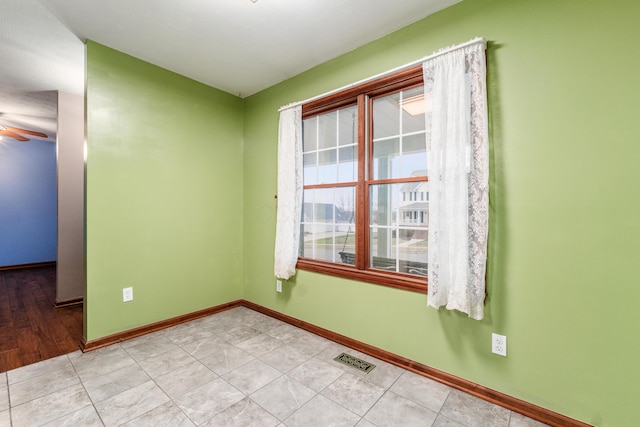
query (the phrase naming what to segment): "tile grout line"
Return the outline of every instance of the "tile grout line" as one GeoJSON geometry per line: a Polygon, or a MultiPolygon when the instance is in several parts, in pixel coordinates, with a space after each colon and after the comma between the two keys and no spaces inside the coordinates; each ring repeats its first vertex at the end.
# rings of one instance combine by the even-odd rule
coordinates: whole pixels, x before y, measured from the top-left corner
{"type": "MultiPolygon", "coordinates": [[[[195,357],[181,345],[168,338],[175,345],[191,357],[196,362],[203,366],[217,376],[216,379],[220,379],[230,386],[237,390],[244,396],[242,400],[245,398],[250,398],[249,396],[229,382],[221,375],[216,372],[211,368],[202,362],[201,358],[195,357]]],[[[179,404],[160,387],[154,378],[150,376],[151,380],[165,393],[170,400],[180,411],[185,417],[195,425],[198,425],[195,420],[188,416],[179,404]]],[[[213,335],[221,339],[226,343],[238,349],[236,345],[229,342],[218,334],[214,332],[213,335]]],[[[207,423],[217,416],[219,414],[214,414],[213,416],[200,424],[207,423]]],[[[247,362],[233,369],[235,370],[249,363],[247,362]]],[[[201,357],[207,358],[213,354],[209,354],[201,357]]],[[[185,391],[181,396],[190,392],[191,391],[185,391]]],[[[259,360],[261,359],[255,358],[253,360],[259,360]]],[[[253,403],[258,403],[252,400],[253,403]]],[[[262,409],[267,410],[261,407],[262,409]]],[[[141,367],[141,369],[145,369],[141,367]]]]}
{"type": "Polygon", "coordinates": [[[361,420],[369,421],[365,419],[365,417],[380,401],[388,392],[394,393],[391,390],[391,389],[395,383],[396,384],[400,378],[401,378],[404,373],[404,372],[398,376],[384,391],[384,392],[371,406],[365,413],[361,418],[361,420]]]}
{"type": "MultiPolygon", "coordinates": [[[[24,405],[29,403],[37,399],[43,398],[47,396],[51,395],[70,388],[76,385],[69,385],[69,386],[56,390],[50,392],[41,396],[25,401],[15,406],[16,407],[24,405]]],[[[90,401],[93,403],[85,389],[81,379],[75,367],[69,358],[67,353],[66,355],[63,355],[69,363],[79,383],[82,387],[90,401]]],[[[9,387],[8,374],[7,376],[7,387],[9,402],[9,408],[10,422],[12,426],[14,424],[12,408],[11,401],[11,393],[9,387]]],[[[39,375],[19,381],[12,384],[20,384],[20,383],[38,378],[48,374],[48,372],[43,374],[39,375]]],[[[63,417],[78,411],[74,411],[67,414],[64,414],[57,418],[50,421],[49,422],[55,421],[63,417]]],[[[60,355],[55,357],[61,357],[60,355]]]]}
{"type": "MultiPolygon", "coordinates": [[[[158,385],[153,377],[141,366],[140,367],[139,361],[132,357],[130,353],[128,352],[126,348],[122,349],[134,360],[134,364],[148,376],[150,381],[153,382],[156,387],[168,398],[170,402],[176,404],[176,407],[180,408],[166,392],[158,385]]],[[[151,412],[164,404],[162,404],[143,413],[131,419],[126,421],[121,424],[126,424],[143,416],[151,412]]],[[[189,419],[188,415],[186,419],[189,419]]]]}
{"type": "MultiPolygon", "coordinates": [[[[441,409],[444,408],[446,403],[449,399],[451,395],[451,389],[450,389],[447,394],[447,396],[444,400],[438,412],[437,411],[436,421],[439,416],[440,416],[444,417],[449,420],[451,419],[440,412],[443,410],[441,409]]],[[[457,422],[462,425],[463,424],[458,422],[458,421],[454,421],[457,422]]],[[[435,419],[434,422],[435,424],[435,419]]]]}
{"type": "MultiPolygon", "coordinates": [[[[155,378],[148,373],[139,363],[140,362],[129,353],[127,349],[135,347],[135,344],[130,347],[124,348],[122,349],[133,359],[135,363],[149,378],[154,384],[184,416],[184,417],[195,425],[198,425],[182,408],[175,399],[171,396],[157,383],[155,378]]],[[[165,335],[165,330],[159,331],[159,335],[167,339],[191,357],[195,362],[199,363],[219,377],[216,373],[211,370],[208,366],[204,365],[201,361],[186,350],[180,345],[176,343],[165,335]]],[[[153,411],[163,405],[160,405],[142,414],[140,414],[134,418],[125,422],[125,424],[137,419],[153,411]]],[[[161,353],[141,360],[146,360],[161,355],[161,353]]],[[[179,396],[181,396],[190,392],[186,391],[179,396]]],[[[143,345],[145,342],[136,345],[143,345]]],[[[161,376],[169,374],[168,373],[161,375],[161,376]]]]}
{"type": "MultiPolygon", "coordinates": [[[[342,374],[336,378],[331,382],[318,391],[313,390],[315,393],[315,395],[305,403],[305,405],[317,396],[321,396],[326,399],[334,403],[342,408],[358,417],[358,423],[364,419],[364,415],[360,415],[354,412],[341,403],[336,402],[323,394],[323,392],[329,388],[333,384],[342,378],[347,374],[351,374],[357,378],[360,378],[360,376],[350,372],[345,368],[350,366],[345,364],[341,365],[336,364],[336,367],[342,371],[342,374]]],[[[322,353],[329,348],[322,350],[311,357],[323,363],[328,363],[317,357],[322,353]]],[[[294,415],[296,411],[295,411],[286,418],[288,418],[294,415]]],[[[331,357],[331,361],[335,361],[335,359],[331,357]]],[[[331,362],[329,365],[334,366],[331,362]]],[[[371,408],[364,413],[366,414],[371,408]]]]}
{"type": "Polygon", "coordinates": [[[9,371],[5,372],[5,378],[7,397],[8,410],[9,420],[10,426],[13,426],[12,412],[11,397],[10,391],[9,388],[9,377],[8,372],[9,371]]]}
{"type": "Polygon", "coordinates": [[[91,404],[95,412],[103,426],[107,426],[106,425],[94,402],[85,386],[84,382],[80,376],[79,373],[76,368],[71,359],[70,359],[67,354],[67,358],[77,376],[79,381],[91,404]]]}
{"type": "MultiPolygon", "coordinates": [[[[402,368],[398,376],[392,371],[385,371],[383,377],[377,376],[374,378],[367,373],[363,374],[357,371],[352,372],[353,368],[331,363],[331,354],[335,349],[338,353],[342,350],[337,350],[330,346],[325,346],[319,351],[314,354],[303,351],[307,357],[304,361],[298,363],[297,358],[293,364],[294,359],[288,360],[282,365],[286,367],[290,362],[295,366],[285,371],[273,366],[261,358],[266,355],[290,344],[276,337],[270,335],[268,332],[279,325],[275,325],[266,331],[255,329],[259,334],[253,337],[248,338],[241,342],[234,344],[220,336],[218,332],[213,332],[211,338],[218,338],[225,344],[236,350],[245,352],[250,355],[253,359],[231,369],[226,374],[243,368],[251,362],[259,361],[270,367],[280,374],[250,393],[243,391],[231,383],[225,378],[217,373],[212,367],[204,363],[203,360],[221,351],[220,349],[212,350],[210,354],[195,356],[185,348],[190,348],[190,344],[183,342],[179,343],[166,336],[165,331],[159,331],[155,338],[150,338],[148,342],[152,343],[157,339],[165,338],[177,349],[179,349],[195,362],[204,367],[216,376],[211,381],[219,379],[227,385],[240,392],[242,398],[235,403],[216,412],[208,419],[199,423],[190,417],[177,402],[181,396],[194,390],[199,386],[184,392],[175,398],[169,395],[159,384],[156,380],[159,376],[153,376],[142,367],[141,362],[158,357],[172,350],[164,350],[164,345],[156,348],[152,345],[147,348],[135,351],[131,350],[138,345],[144,345],[146,341],[141,342],[135,345],[131,345],[126,348],[119,343],[114,344],[121,350],[132,360],[135,367],[146,375],[168,400],[167,402],[150,409],[130,420],[125,421],[126,424],[147,415],[158,408],[171,402],[183,417],[196,425],[206,424],[226,411],[237,403],[245,399],[250,402],[256,405],[266,413],[272,416],[283,425],[285,420],[293,416],[299,411],[319,396],[329,400],[341,408],[357,417],[359,422],[366,421],[365,417],[378,405],[385,396],[394,395],[401,397],[417,405],[430,411],[435,414],[435,419],[431,425],[433,425],[440,416],[447,420],[458,422],[462,427],[467,426],[467,422],[462,422],[453,420],[442,413],[443,409],[452,398],[452,388],[449,389],[437,412],[424,405],[416,401],[419,395],[412,395],[413,397],[409,397],[392,390],[393,387],[401,382],[403,377],[412,372],[402,368]],[[311,397],[301,405],[295,408],[292,412],[282,419],[268,409],[269,405],[265,407],[256,401],[250,396],[257,393],[275,382],[284,378],[288,380],[294,381],[302,385],[313,392],[311,397]],[[356,413],[345,405],[346,401],[336,401],[322,394],[324,392],[348,373],[362,381],[379,388],[382,392],[380,396],[376,398],[362,415],[356,413]],[[307,386],[307,384],[299,381],[290,375],[291,371],[307,363],[312,360],[339,369],[340,374],[337,378],[333,378],[333,374],[321,376],[319,374],[322,370],[309,371],[308,375],[312,376],[325,378],[331,381],[319,390],[307,386]],[[266,353],[262,353],[258,356],[248,352],[237,345],[261,335],[265,335],[277,340],[278,346],[270,350],[266,353]],[[142,355],[142,359],[138,360],[132,354],[137,354],[139,359],[142,355]],[[157,355],[154,351],[160,351],[157,355]]],[[[89,393],[84,380],[80,377],[78,367],[73,361],[71,354],[64,355],[65,359],[71,366],[76,377],[101,423],[106,425],[96,406],[96,403],[89,393]]],[[[6,372],[4,382],[6,383],[10,425],[14,425],[11,401],[11,395],[9,387],[9,376],[6,372]]],[[[254,317],[240,316],[228,325],[242,325],[254,317]]],[[[509,411],[506,421],[505,427],[510,425],[514,419],[513,416],[514,411],[509,411]]],[[[256,352],[266,349],[270,346],[264,345],[261,347],[251,347],[256,352]]],[[[55,419],[60,419],[88,407],[89,406],[85,406],[73,412],[61,416],[55,419]]],[[[196,328],[209,328],[208,324],[201,323],[196,328]]],[[[198,335],[196,342],[204,341],[206,340],[198,335]]],[[[172,361],[170,365],[172,370],[177,367],[172,361]]],[[[106,373],[103,375],[110,375],[118,369],[106,373]]],[[[212,324],[217,322],[212,314],[212,324]]],[[[218,322],[225,322],[222,316],[218,322]]],[[[311,340],[304,344],[309,344],[314,341],[311,340]]],[[[88,381],[97,377],[89,377],[88,381]]],[[[321,338],[315,334],[311,333],[311,335],[321,338]]],[[[178,334],[173,338],[179,339],[178,334]]],[[[256,385],[262,381],[252,383],[256,385]]],[[[188,334],[182,335],[189,338],[188,334]]],[[[372,360],[378,360],[374,356],[372,360]]],[[[34,378],[41,376],[37,374],[34,378]]],[[[383,367],[383,365],[376,367],[379,368],[383,367]]],[[[222,364],[219,369],[223,369],[222,364]]],[[[469,393],[462,392],[464,395],[469,393]]],[[[189,405],[185,406],[188,410],[189,405]]],[[[320,341],[315,344],[319,345],[320,341]]],[[[205,350],[209,350],[208,346],[205,350]]],[[[249,389],[253,389],[252,385],[249,389]]],[[[324,381],[318,384],[323,384],[324,381]]]]}
{"type": "MultiPolygon", "coordinates": [[[[293,413],[282,419],[271,412],[258,402],[254,400],[251,396],[252,395],[263,389],[279,379],[285,377],[293,381],[297,381],[288,375],[288,372],[284,372],[265,361],[258,356],[250,355],[254,357],[254,360],[258,360],[266,364],[272,368],[280,372],[280,375],[262,386],[258,389],[249,394],[245,394],[241,389],[240,392],[245,396],[244,398],[248,399],[277,420],[283,425],[284,420],[293,415],[293,413]]],[[[277,348],[272,350],[273,351],[288,345],[286,342],[276,337],[270,336],[269,331],[258,331],[261,335],[265,335],[277,340],[281,343],[277,348]]],[[[298,409],[305,405],[309,401],[319,395],[319,392],[312,390],[314,393],[313,397],[296,409],[298,409]]],[[[235,344],[231,343],[225,340],[228,343],[236,349],[243,351],[243,349],[237,346],[242,342],[235,344]]],[[[300,365],[315,357],[314,355],[304,354],[310,356],[298,365],[300,365]]],[[[220,375],[219,377],[229,385],[237,389],[234,385],[230,383],[220,375]]],[[[233,369],[232,371],[240,368],[251,362],[247,362],[233,369]]],[[[209,421],[217,416],[217,414],[208,420],[209,421]]],[[[244,341],[252,339],[251,337],[244,341]]]]}

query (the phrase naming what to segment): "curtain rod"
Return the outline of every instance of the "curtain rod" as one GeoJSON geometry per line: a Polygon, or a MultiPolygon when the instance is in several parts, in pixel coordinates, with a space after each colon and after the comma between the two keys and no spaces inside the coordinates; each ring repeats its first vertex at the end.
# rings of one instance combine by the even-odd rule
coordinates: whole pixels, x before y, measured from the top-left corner
{"type": "Polygon", "coordinates": [[[311,97],[302,101],[294,102],[283,106],[279,108],[278,113],[286,109],[313,101],[371,81],[394,73],[411,67],[458,49],[464,48],[479,43],[486,45],[485,39],[481,37],[477,37],[473,39],[461,44],[442,49],[420,59],[413,61],[392,69],[344,86],[333,90],[328,91],[322,94],[311,97]]]}

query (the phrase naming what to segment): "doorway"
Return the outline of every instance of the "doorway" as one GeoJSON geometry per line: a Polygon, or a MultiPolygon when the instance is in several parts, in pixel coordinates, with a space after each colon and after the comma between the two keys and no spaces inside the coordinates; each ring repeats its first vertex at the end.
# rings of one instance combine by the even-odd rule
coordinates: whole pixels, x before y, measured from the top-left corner
{"type": "Polygon", "coordinates": [[[56,285],[56,265],[46,265],[0,270],[0,373],[78,350],[83,331],[83,306],[78,304],[56,308],[52,302],[55,297],[56,285]]]}
{"type": "Polygon", "coordinates": [[[0,125],[32,132],[22,134],[25,138],[11,136],[0,141],[0,162],[8,163],[0,168],[0,201],[3,208],[0,217],[3,238],[0,246],[0,371],[10,369],[78,349],[83,336],[82,302],[85,290],[84,281],[84,100],[82,96],[53,91],[22,94],[1,94],[0,125]]]}

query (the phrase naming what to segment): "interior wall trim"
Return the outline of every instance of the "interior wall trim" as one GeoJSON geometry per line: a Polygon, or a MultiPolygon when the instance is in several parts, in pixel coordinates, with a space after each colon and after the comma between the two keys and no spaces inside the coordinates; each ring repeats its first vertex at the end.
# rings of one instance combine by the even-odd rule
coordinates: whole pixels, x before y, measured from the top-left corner
{"type": "Polygon", "coordinates": [[[30,268],[45,267],[56,266],[57,262],[55,261],[50,261],[48,262],[43,262],[23,264],[0,266],[0,270],[10,270],[30,268]]]}
{"type": "Polygon", "coordinates": [[[591,425],[539,406],[508,395],[401,356],[354,339],[262,306],[246,300],[237,300],[231,302],[168,319],[125,331],[87,342],[83,340],[80,345],[82,352],[90,351],[203,317],[241,306],[248,308],[282,321],[394,365],[449,386],[489,402],[521,414],[554,427],[595,427],[591,425]]]}
{"type": "Polygon", "coordinates": [[[247,301],[242,300],[243,306],[262,313],[338,343],[415,373],[444,384],[502,407],[555,427],[594,427],[591,425],[511,396],[417,362],[390,352],[320,327],[247,301]]]}
{"type": "Polygon", "coordinates": [[[82,305],[84,301],[84,297],[79,297],[75,298],[57,301],[54,302],[54,307],[57,308],[62,308],[79,305],[82,305]]]}
{"type": "Polygon", "coordinates": [[[139,327],[124,331],[93,340],[87,341],[85,336],[80,343],[80,349],[84,352],[95,350],[109,345],[124,341],[144,335],[204,317],[234,308],[242,306],[244,302],[241,300],[234,301],[175,317],[139,327]]]}

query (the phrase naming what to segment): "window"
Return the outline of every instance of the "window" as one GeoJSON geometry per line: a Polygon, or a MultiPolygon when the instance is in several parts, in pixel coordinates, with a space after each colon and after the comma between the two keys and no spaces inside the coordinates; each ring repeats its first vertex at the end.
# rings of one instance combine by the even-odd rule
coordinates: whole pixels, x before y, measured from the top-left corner
{"type": "Polygon", "coordinates": [[[426,291],[428,214],[428,187],[424,95],[421,66],[303,105],[303,177],[304,183],[298,268],[417,291],[426,291]]]}
{"type": "Polygon", "coordinates": [[[278,147],[278,202],[273,275],[286,280],[293,276],[297,268],[321,272],[418,291],[426,291],[426,273],[430,274],[427,306],[459,310],[478,320],[483,318],[488,234],[489,150],[486,80],[486,40],[478,37],[466,43],[442,50],[422,60],[422,67],[414,67],[391,76],[353,86],[320,99],[291,104],[280,108],[278,147]],[[307,120],[306,168],[312,181],[303,182],[303,120],[307,120]],[[407,259],[411,251],[428,255],[428,271],[425,262],[407,259]],[[418,159],[423,154],[425,169],[417,169],[412,159],[418,159]],[[385,101],[397,114],[385,115],[385,101]],[[421,121],[414,117],[424,116],[427,131],[421,131],[421,121]],[[303,195],[306,191],[306,210],[302,221],[303,195]],[[419,201],[412,193],[425,193],[419,201]],[[429,234],[426,241],[419,234],[429,234]],[[346,251],[351,244],[354,252],[346,251]]]}

